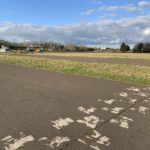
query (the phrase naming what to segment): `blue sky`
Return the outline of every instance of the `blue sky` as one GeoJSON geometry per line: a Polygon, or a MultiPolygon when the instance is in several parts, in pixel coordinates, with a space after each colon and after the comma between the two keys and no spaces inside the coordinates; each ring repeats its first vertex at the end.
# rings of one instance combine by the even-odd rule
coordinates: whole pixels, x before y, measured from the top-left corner
{"type": "MultiPolygon", "coordinates": [[[[105,0],[101,1],[97,0],[61,0],[63,1],[57,0],[6,0],[1,0],[0,11],[0,16],[1,22],[10,21],[16,23],[31,23],[35,24],[52,25],[68,24],[77,23],[84,21],[93,21],[98,19],[102,16],[107,13],[114,13],[112,12],[105,12],[104,10],[100,10],[90,15],[86,15],[86,12],[101,8],[101,7],[105,7],[107,8],[113,6],[127,6],[130,4],[134,4],[136,7],[139,1],[140,0],[120,0],[122,1],[114,0],[105,0]]],[[[110,16],[117,19],[118,18],[122,18],[130,16],[135,16],[140,15],[141,12],[137,12],[137,11],[131,13],[127,11],[117,10],[117,15],[115,16],[110,16]]]]}
{"type": "Polygon", "coordinates": [[[64,43],[89,44],[119,44],[124,41],[128,43],[134,43],[142,41],[150,41],[150,0],[97,0],[32,0],[0,0],[1,3],[0,8],[0,39],[4,39],[12,41],[21,41],[42,40],[59,42],[64,43]],[[135,35],[131,34],[134,30],[135,35]],[[124,37],[121,35],[124,34],[124,37]]]}
{"type": "Polygon", "coordinates": [[[88,0],[61,0],[63,1],[57,0],[20,0],[1,0],[0,11],[1,17],[1,21],[10,21],[18,23],[29,23],[38,24],[51,25],[66,24],[75,23],[79,22],[83,20],[85,16],[81,15],[81,12],[88,9],[89,8],[93,7],[94,9],[94,4],[93,4],[88,0]]]}

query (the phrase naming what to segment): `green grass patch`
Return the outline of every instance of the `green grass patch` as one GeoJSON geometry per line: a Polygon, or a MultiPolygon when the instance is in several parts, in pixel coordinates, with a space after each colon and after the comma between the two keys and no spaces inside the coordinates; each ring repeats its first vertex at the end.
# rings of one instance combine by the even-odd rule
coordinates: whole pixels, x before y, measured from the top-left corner
{"type": "Polygon", "coordinates": [[[146,84],[150,84],[150,67],[143,66],[127,65],[114,64],[100,63],[77,62],[71,61],[61,60],[57,60],[42,58],[37,58],[25,56],[2,55],[1,55],[0,56],[0,62],[3,63],[18,65],[20,66],[32,68],[41,69],[58,72],[60,72],[72,74],[87,76],[99,78],[103,78],[107,79],[123,81],[134,83],[146,84]]]}

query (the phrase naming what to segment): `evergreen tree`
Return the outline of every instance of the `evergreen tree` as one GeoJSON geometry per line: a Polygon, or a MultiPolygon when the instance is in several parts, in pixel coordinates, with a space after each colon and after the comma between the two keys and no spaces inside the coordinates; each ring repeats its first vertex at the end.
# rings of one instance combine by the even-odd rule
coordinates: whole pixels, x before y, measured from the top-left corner
{"type": "Polygon", "coordinates": [[[130,49],[129,45],[127,45],[123,42],[120,47],[120,51],[122,52],[126,52],[131,50],[130,49]]]}

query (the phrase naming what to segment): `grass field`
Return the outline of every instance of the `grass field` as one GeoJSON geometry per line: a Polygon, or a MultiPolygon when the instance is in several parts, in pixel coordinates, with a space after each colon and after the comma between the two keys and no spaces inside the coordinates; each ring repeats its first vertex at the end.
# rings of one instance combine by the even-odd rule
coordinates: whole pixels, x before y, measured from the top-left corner
{"type": "Polygon", "coordinates": [[[55,56],[59,56],[74,57],[86,57],[101,58],[119,58],[134,59],[139,59],[146,60],[150,60],[150,54],[138,53],[45,53],[41,54],[33,54],[36,55],[44,55],[55,56]]]}
{"type": "MultiPolygon", "coordinates": [[[[54,60],[43,58],[36,58],[24,56],[19,55],[21,56],[8,55],[2,54],[4,55],[0,55],[0,62],[3,63],[13,64],[25,67],[40,69],[48,70],[53,71],[66,73],[80,75],[93,77],[100,78],[123,81],[134,83],[145,84],[149,84],[150,86],[150,67],[143,66],[127,65],[114,64],[100,63],[77,62],[62,60],[54,60]]],[[[81,54],[73,54],[74,55],[83,55],[81,54]]],[[[106,56],[108,54],[102,54],[106,56]]],[[[147,57],[146,56],[145,53],[143,56],[147,57]]],[[[67,54],[67,55],[71,55],[71,54],[67,54]]],[[[90,54],[86,54],[84,55],[88,55],[90,54]]],[[[110,56],[112,55],[114,54],[110,54],[110,56]]]]}

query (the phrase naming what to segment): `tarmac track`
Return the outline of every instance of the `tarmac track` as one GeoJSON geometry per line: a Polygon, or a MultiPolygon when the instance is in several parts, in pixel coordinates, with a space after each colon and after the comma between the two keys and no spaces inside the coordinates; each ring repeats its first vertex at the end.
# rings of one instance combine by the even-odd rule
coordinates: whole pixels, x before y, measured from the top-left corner
{"type": "Polygon", "coordinates": [[[0,150],[49,150],[53,149],[72,150],[150,150],[150,87],[107,80],[84,77],[70,75],[38,70],[24,68],[13,65],[0,64],[0,150]]]}

